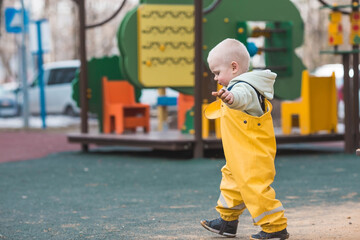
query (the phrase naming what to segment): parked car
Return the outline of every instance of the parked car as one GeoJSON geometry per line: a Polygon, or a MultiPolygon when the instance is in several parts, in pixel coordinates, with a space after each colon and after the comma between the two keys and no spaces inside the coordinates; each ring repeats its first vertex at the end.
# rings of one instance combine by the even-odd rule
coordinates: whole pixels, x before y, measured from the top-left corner
{"type": "MultiPolygon", "coordinates": [[[[75,101],[72,98],[72,80],[74,79],[76,72],[80,66],[80,60],[69,60],[67,61],[62,61],[49,63],[44,65],[44,72],[43,76],[45,89],[45,97],[46,113],[55,114],[59,114],[74,115],[79,114],[80,110],[76,105],[75,101]]],[[[40,114],[40,90],[38,82],[38,76],[36,76],[31,83],[28,90],[29,96],[29,105],[30,113],[35,114],[40,114]]]]}
{"type": "Polygon", "coordinates": [[[17,99],[16,91],[14,90],[9,90],[2,87],[0,87],[0,117],[9,117],[18,116],[20,112],[20,110],[17,99]]]}

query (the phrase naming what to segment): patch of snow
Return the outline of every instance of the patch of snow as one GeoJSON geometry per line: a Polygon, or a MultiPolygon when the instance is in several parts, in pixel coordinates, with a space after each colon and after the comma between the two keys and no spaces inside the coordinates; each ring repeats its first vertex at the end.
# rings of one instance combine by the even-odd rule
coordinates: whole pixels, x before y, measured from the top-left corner
{"type": "MultiPolygon", "coordinates": [[[[80,117],[73,117],[61,115],[48,115],[46,118],[46,126],[49,128],[56,128],[67,127],[77,125],[81,126],[80,125],[81,120],[80,117]]],[[[22,128],[23,126],[23,121],[22,117],[13,117],[11,118],[0,118],[0,128],[6,128],[13,129],[22,128]]],[[[42,121],[40,116],[30,116],[29,119],[29,127],[32,128],[42,128],[42,121]]],[[[96,119],[90,118],[88,119],[89,123],[96,123],[97,121],[96,119]]]]}

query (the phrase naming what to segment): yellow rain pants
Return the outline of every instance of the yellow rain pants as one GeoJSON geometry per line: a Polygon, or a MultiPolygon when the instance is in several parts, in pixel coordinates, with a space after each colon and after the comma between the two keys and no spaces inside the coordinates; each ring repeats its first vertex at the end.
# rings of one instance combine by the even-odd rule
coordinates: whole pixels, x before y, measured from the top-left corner
{"type": "Polygon", "coordinates": [[[276,152],[276,142],[271,114],[272,106],[270,102],[266,100],[266,106],[267,112],[260,117],[252,116],[241,111],[228,108],[221,100],[211,103],[205,111],[205,116],[210,119],[221,117],[221,132],[224,152],[226,160],[226,164],[222,169],[222,180],[220,186],[221,193],[217,205],[216,209],[220,214],[221,218],[228,221],[236,220],[247,207],[253,219],[254,225],[260,225],[263,231],[270,233],[280,231],[286,228],[287,224],[287,220],[284,216],[284,209],[280,201],[275,198],[275,192],[271,185],[275,176],[275,171],[274,160],[276,152]]]}

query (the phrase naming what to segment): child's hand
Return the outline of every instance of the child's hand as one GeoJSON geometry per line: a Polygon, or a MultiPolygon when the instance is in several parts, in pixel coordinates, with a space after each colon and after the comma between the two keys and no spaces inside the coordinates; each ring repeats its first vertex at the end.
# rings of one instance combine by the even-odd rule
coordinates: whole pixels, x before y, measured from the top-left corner
{"type": "Polygon", "coordinates": [[[233,103],[234,99],[234,98],[233,94],[229,91],[228,91],[225,89],[221,89],[217,92],[212,92],[212,95],[216,97],[218,97],[224,102],[230,105],[233,103]]]}

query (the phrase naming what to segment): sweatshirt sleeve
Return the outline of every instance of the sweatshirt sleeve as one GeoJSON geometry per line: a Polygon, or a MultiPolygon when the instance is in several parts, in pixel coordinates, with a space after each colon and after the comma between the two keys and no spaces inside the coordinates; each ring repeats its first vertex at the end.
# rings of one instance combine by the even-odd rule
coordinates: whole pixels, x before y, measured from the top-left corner
{"type": "Polygon", "coordinates": [[[236,84],[231,90],[232,95],[233,93],[234,98],[234,102],[231,104],[224,103],[229,107],[229,108],[238,110],[245,111],[247,110],[249,105],[252,101],[253,97],[253,91],[256,95],[256,92],[251,88],[253,87],[246,85],[248,84],[236,84]]]}

